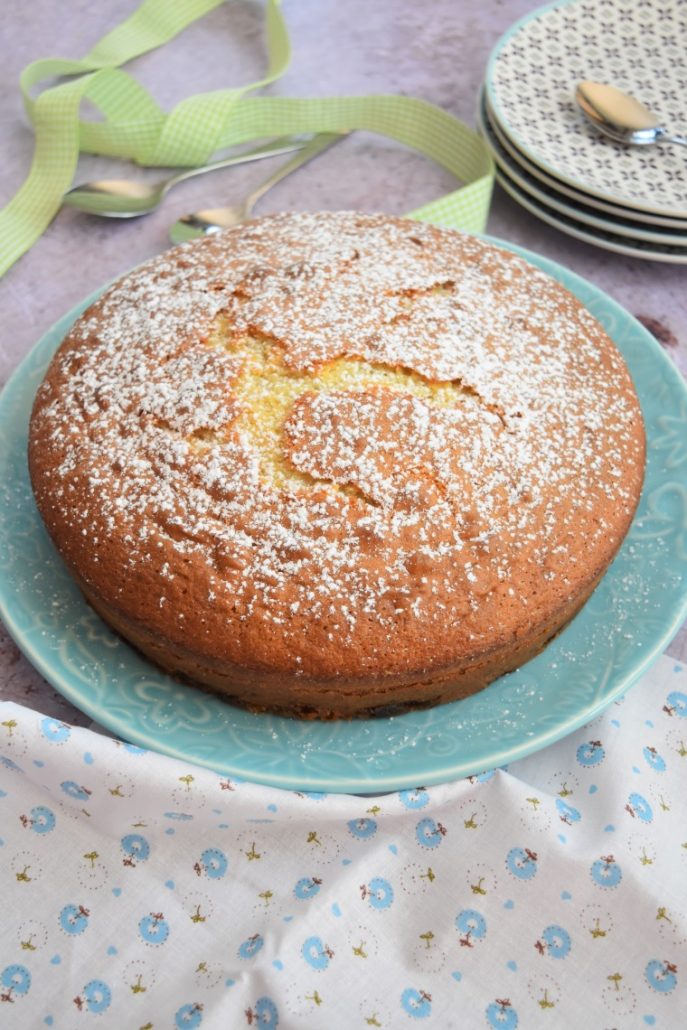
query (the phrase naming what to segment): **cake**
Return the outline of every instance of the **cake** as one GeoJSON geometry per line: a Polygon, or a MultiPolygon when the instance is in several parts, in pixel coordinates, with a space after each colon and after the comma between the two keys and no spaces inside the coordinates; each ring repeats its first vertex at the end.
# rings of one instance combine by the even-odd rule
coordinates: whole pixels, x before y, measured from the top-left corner
{"type": "Polygon", "coordinates": [[[115,631],[162,669],[256,711],[322,719],[391,714],[463,698],[532,658],[579,610],[604,574],[628,530],[641,491],[645,453],[642,413],[624,361],[601,326],[570,292],[520,257],[470,236],[403,218],[342,212],[270,216],[170,250],[118,280],[78,319],[57,352],[36,395],[30,427],[29,462],[35,498],[49,534],[89,603],[115,631]]]}

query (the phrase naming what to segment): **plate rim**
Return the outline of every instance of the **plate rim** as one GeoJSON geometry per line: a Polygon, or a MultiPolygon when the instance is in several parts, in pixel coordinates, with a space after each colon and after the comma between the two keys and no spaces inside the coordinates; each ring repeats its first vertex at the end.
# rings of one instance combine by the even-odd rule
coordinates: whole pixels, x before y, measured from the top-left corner
{"type": "MultiPolygon", "coordinates": [[[[496,180],[515,202],[555,229],[582,242],[608,251],[643,260],[660,262],[668,264],[679,265],[687,265],[687,246],[683,248],[684,254],[675,255],[652,251],[648,242],[646,250],[633,247],[631,241],[618,243],[596,234],[591,227],[572,218],[567,219],[574,225],[567,225],[555,210],[537,201],[498,167],[495,173],[496,180]]],[[[621,236],[621,240],[627,239],[621,236]]]]}
{"type": "MultiPolygon", "coordinates": [[[[342,793],[357,793],[395,791],[418,785],[448,782],[484,771],[527,756],[553,743],[587,723],[632,685],[664,650],[687,615],[687,590],[675,606],[671,619],[629,670],[622,675],[610,693],[606,693],[538,733],[535,739],[523,739],[521,734],[517,744],[488,742],[480,759],[443,761],[440,769],[429,770],[427,775],[413,773],[412,778],[396,771],[363,778],[359,769],[335,777],[316,772],[314,777],[302,772],[286,773],[280,770],[277,775],[252,769],[248,773],[243,769],[218,770],[217,759],[189,753],[166,739],[160,741],[148,730],[123,722],[121,718],[79,694],[78,684],[64,683],[47,660],[26,641],[7,607],[7,584],[5,575],[0,575],[0,615],[8,631],[27,658],[55,688],[85,713],[125,739],[157,752],[197,764],[221,773],[282,789],[302,789],[342,793]]],[[[589,291],[604,300],[632,328],[687,400],[687,385],[653,336],[625,309],[597,286],[556,262],[519,245],[481,233],[480,238],[491,244],[514,252],[564,283],[567,289],[589,291]]],[[[108,284],[106,284],[61,317],[40,337],[9,378],[0,396],[0,407],[4,407],[15,391],[20,391],[38,350],[48,337],[62,332],[108,284]]],[[[55,349],[61,340],[59,336],[54,342],[55,349]]]]}
{"type": "Polygon", "coordinates": [[[585,0],[554,0],[527,13],[511,25],[499,38],[491,50],[485,71],[484,84],[495,116],[504,130],[523,153],[534,163],[555,178],[583,192],[605,200],[611,200],[631,210],[637,210],[655,215],[687,219],[687,208],[681,211],[653,206],[650,203],[623,201],[614,195],[606,193],[599,189],[582,185],[580,180],[568,175],[536,154],[518,132],[511,129],[498,102],[492,84],[493,74],[500,52],[513,36],[529,22],[535,20],[550,11],[583,3],[585,0]]]}

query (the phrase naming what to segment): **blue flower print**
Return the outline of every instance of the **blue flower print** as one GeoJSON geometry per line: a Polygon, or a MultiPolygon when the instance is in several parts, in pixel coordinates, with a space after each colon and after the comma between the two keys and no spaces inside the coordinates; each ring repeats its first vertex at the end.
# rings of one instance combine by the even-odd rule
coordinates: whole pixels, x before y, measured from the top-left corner
{"type": "Polygon", "coordinates": [[[617,888],[621,881],[622,877],[622,872],[620,867],[615,861],[613,855],[603,856],[592,864],[590,872],[593,881],[597,885],[603,888],[617,888]]]}
{"type": "Polygon", "coordinates": [[[32,831],[39,834],[47,833],[53,830],[56,824],[56,818],[53,812],[48,808],[44,806],[37,806],[31,809],[29,823],[32,831]]]}
{"type": "Polygon", "coordinates": [[[401,802],[407,809],[420,809],[426,806],[429,801],[429,796],[425,787],[418,787],[411,790],[408,789],[400,791],[399,796],[401,802]]]}
{"type": "Polygon", "coordinates": [[[28,993],[31,985],[31,976],[29,971],[25,966],[17,964],[11,964],[4,968],[0,976],[0,982],[4,991],[10,995],[11,1002],[11,993],[15,993],[21,995],[28,993]]]}
{"type": "Polygon", "coordinates": [[[585,767],[590,767],[598,765],[605,759],[605,751],[600,741],[591,741],[582,744],[577,748],[576,755],[578,762],[585,767]]]}
{"type": "Polygon", "coordinates": [[[646,761],[653,770],[660,772],[664,772],[666,769],[666,763],[662,756],[653,747],[647,746],[643,748],[643,755],[646,761]]]}
{"type": "Polygon", "coordinates": [[[653,812],[651,807],[647,800],[641,795],[637,793],[631,793],[628,799],[628,803],[625,809],[633,816],[639,818],[642,822],[649,823],[653,820],[653,812]]]}
{"type": "Polygon", "coordinates": [[[315,936],[311,936],[304,941],[301,951],[302,956],[311,968],[321,971],[327,968],[334,953],[327,947],[319,937],[315,936]]]}
{"type": "Polygon", "coordinates": [[[60,785],[63,792],[73,799],[83,801],[88,801],[91,793],[88,789],[78,784],[74,781],[63,781],[60,785]]]}
{"type": "Polygon", "coordinates": [[[430,818],[424,818],[417,824],[415,834],[417,842],[422,846],[428,848],[434,848],[438,847],[447,831],[443,825],[430,818]]]}
{"type": "Polygon", "coordinates": [[[677,967],[668,961],[651,960],[647,965],[645,971],[645,976],[648,983],[651,988],[661,993],[671,993],[677,984],[677,967]]]}
{"type": "Polygon", "coordinates": [[[90,911],[81,905],[67,904],[60,912],[58,918],[60,927],[67,933],[71,935],[77,935],[83,933],[87,928],[89,921],[90,911]]]}
{"type": "Polygon", "coordinates": [[[401,993],[401,1005],[404,1011],[409,1015],[415,1018],[426,1018],[430,1016],[431,1012],[431,996],[425,992],[408,987],[401,993]]]}
{"type": "Polygon", "coordinates": [[[569,825],[580,821],[581,817],[580,812],[575,808],[569,805],[560,798],[556,798],[555,805],[560,817],[562,821],[569,825]]]}
{"type": "Polygon", "coordinates": [[[389,908],[393,902],[394,898],[394,892],[390,883],[386,880],[379,877],[375,877],[370,880],[369,884],[361,886],[361,894],[364,900],[366,897],[371,907],[377,910],[384,910],[389,908]]]}
{"type": "Polygon", "coordinates": [[[109,1008],[112,998],[111,991],[108,985],[100,980],[92,980],[83,987],[83,994],[85,1003],[88,1010],[96,1014],[104,1012],[109,1008]]]}
{"type": "Polygon", "coordinates": [[[207,876],[213,879],[221,879],[226,873],[228,866],[228,861],[226,855],[220,849],[214,848],[209,848],[204,850],[201,856],[200,866],[207,876]]]}
{"type": "Polygon", "coordinates": [[[55,743],[62,743],[69,739],[71,731],[69,726],[53,718],[47,717],[41,721],[41,734],[49,741],[55,743]]]}
{"type": "Polygon", "coordinates": [[[238,949],[238,954],[241,959],[247,960],[253,958],[262,948],[264,944],[264,939],[258,932],[243,942],[238,949]]]}
{"type": "Polygon", "coordinates": [[[517,1013],[512,1007],[508,999],[497,999],[489,1005],[486,1011],[486,1016],[489,1026],[497,1030],[515,1030],[519,1022],[517,1013]]]}
{"type": "Polygon", "coordinates": [[[674,714],[681,718],[687,717],[687,694],[676,691],[670,693],[667,698],[667,707],[672,715],[674,714]]]}
{"type": "Polygon", "coordinates": [[[255,1022],[259,1027],[266,1027],[270,1030],[275,1030],[279,1025],[279,1016],[277,1007],[271,998],[265,996],[257,1000],[253,1009],[247,1010],[245,1014],[249,1023],[255,1022]]]}
{"type": "Polygon", "coordinates": [[[299,880],[296,884],[293,892],[295,897],[299,900],[306,900],[312,898],[319,892],[322,880],[314,877],[306,877],[299,880]]]}
{"type": "Polygon", "coordinates": [[[571,939],[569,934],[563,927],[556,925],[551,925],[546,927],[541,936],[541,940],[546,947],[547,952],[551,957],[559,959],[565,958],[571,950],[571,939]]]}
{"type": "Polygon", "coordinates": [[[177,1011],[174,1018],[174,1025],[177,1030],[195,1030],[201,1025],[203,1008],[202,1004],[196,1003],[184,1004],[177,1011]]]}
{"type": "Polygon", "coordinates": [[[130,754],[140,756],[148,753],[146,749],[142,747],[126,742],[122,742],[122,748],[130,754]]]}
{"type": "Polygon", "coordinates": [[[152,913],[143,917],[139,922],[138,926],[140,935],[146,943],[156,945],[161,945],[167,940],[170,930],[169,925],[166,921],[161,913],[152,913]]]}
{"type": "Polygon", "coordinates": [[[536,875],[537,869],[537,854],[529,849],[518,847],[514,847],[508,853],[506,860],[506,866],[509,872],[517,878],[524,880],[530,880],[536,875]]]}
{"type": "Polygon", "coordinates": [[[347,823],[348,831],[356,838],[362,840],[370,839],[377,832],[377,824],[375,820],[370,818],[361,818],[356,820],[352,820],[347,823]]]}
{"type": "Polygon", "coordinates": [[[486,936],[487,926],[486,921],[483,915],[477,911],[472,909],[465,909],[460,912],[456,919],[456,927],[461,933],[465,935],[465,944],[471,947],[471,938],[479,940],[486,936]]]}
{"type": "MultiPolygon", "coordinates": [[[[146,838],[139,834],[128,834],[121,839],[121,847],[125,855],[130,859],[142,862],[148,860],[150,853],[150,846],[146,838]]],[[[132,862],[124,864],[134,864],[132,862]]]]}

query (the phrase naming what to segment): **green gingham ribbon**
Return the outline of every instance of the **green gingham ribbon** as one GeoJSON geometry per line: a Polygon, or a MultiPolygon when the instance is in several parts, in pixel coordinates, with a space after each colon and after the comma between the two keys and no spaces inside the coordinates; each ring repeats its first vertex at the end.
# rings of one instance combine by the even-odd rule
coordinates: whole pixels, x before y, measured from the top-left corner
{"type": "Polygon", "coordinates": [[[207,163],[216,151],[260,138],[298,133],[361,129],[389,136],[435,160],[465,185],[411,212],[411,217],[469,231],[482,232],[486,223],[493,182],[493,163],[481,139],[468,127],[438,107],[418,99],[383,95],[305,99],[244,96],[278,78],[286,69],[290,56],[289,36],[280,10],[281,0],[266,0],[267,72],[262,79],[247,86],[202,93],[183,100],[167,115],[151,95],[119,66],[169,40],[224,0],[145,0],[131,16],[104,36],[82,60],[44,59],[30,64],[20,76],[26,113],[35,130],[35,149],[31,170],[23,186],[0,213],[0,277],[38,239],[59,209],[63,194],[71,187],[80,151],[134,160],[144,166],[194,167],[207,163]],[[86,98],[100,110],[103,121],[80,120],[80,102],[86,98]],[[35,100],[32,93],[45,79],[66,78],[64,82],[40,92],[35,100]]]}

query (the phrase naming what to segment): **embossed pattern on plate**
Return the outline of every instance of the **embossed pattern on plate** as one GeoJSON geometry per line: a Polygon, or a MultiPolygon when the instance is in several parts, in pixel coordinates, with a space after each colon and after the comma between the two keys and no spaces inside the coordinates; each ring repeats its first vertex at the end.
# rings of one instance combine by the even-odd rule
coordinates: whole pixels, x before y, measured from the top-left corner
{"type": "Polygon", "coordinates": [[[442,782],[494,768],[548,745],[586,722],[631,685],[669,641],[687,612],[687,387],[656,341],[626,312],[594,286],[550,261],[498,240],[491,241],[521,254],[570,288],[602,322],[624,354],[638,388],[646,421],[649,446],[645,488],[637,517],[617,559],[580,615],[540,656],[471,698],[435,709],[387,719],[334,723],[303,722],[244,712],[199,689],[182,686],[165,676],[110,632],[85,603],[49,541],[34,504],[26,464],[27,425],[33,397],[50,358],[72,322],[92,298],[64,317],[43,337],[10,380],[0,400],[0,422],[3,438],[0,450],[0,613],[23,652],[53,685],[72,702],[125,740],[205,765],[221,773],[289,789],[371,793],[442,782]]]}
{"type": "Polygon", "coordinates": [[[590,127],[575,104],[575,85],[582,80],[606,81],[635,96],[653,111],[670,132],[687,130],[687,90],[685,86],[685,41],[687,37],[687,8],[682,0],[571,0],[541,8],[516,23],[494,46],[487,70],[486,87],[491,109],[504,133],[532,160],[555,177],[582,190],[632,208],[684,219],[687,215],[687,165],[682,147],[666,144],[647,147],[630,147],[612,142],[590,127]]]}

